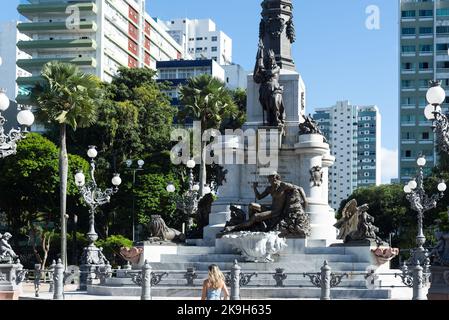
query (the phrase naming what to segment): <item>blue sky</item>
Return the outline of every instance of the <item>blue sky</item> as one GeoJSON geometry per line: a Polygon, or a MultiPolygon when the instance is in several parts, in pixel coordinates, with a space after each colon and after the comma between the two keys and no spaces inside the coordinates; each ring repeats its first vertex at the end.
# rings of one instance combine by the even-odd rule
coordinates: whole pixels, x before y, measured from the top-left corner
{"type": "MultiPolygon", "coordinates": [[[[333,105],[337,100],[348,100],[355,104],[367,105],[376,104],[380,109],[382,116],[382,144],[384,148],[383,181],[388,182],[397,175],[398,115],[398,1],[387,0],[294,0],[295,22],[297,33],[297,40],[292,51],[298,68],[307,86],[307,112],[313,112],[314,107],[325,107],[333,105]],[[377,5],[380,10],[380,30],[369,30],[364,26],[368,16],[365,11],[369,5],[377,5]]],[[[260,16],[260,0],[229,0],[225,1],[197,0],[190,1],[182,0],[170,0],[169,10],[167,6],[167,0],[153,0],[147,4],[150,15],[168,20],[173,17],[204,18],[210,17],[217,23],[217,27],[227,33],[233,40],[233,49],[234,62],[241,64],[248,70],[252,70],[257,48],[258,27],[260,16]]]]}
{"type": "MultiPolygon", "coordinates": [[[[333,105],[337,100],[348,100],[355,104],[368,105],[376,104],[380,108],[382,116],[382,144],[384,149],[383,174],[385,183],[396,176],[397,170],[398,121],[398,1],[386,0],[294,0],[297,37],[293,52],[297,67],[307,85],[307,112],[313,112],[314,107],[325,107],[333,105]],[[380,8],[380,30],[369,30],[364,26],[368,16],[365,11],[370,4],[380,8]]],[[[229,35],[233,40],[233,50],[234,62],[241,64],[248,70],[252,70],[257,48],[261,0],[147,0],[147,9],[152,16],[167,20],[180,17],[197,18],[211,18],[217,23],[217,27],[229,35]]],[[[15,9],[19,1],[3,1],[0,13],[0,21],[19,19],[15,9]]]]}

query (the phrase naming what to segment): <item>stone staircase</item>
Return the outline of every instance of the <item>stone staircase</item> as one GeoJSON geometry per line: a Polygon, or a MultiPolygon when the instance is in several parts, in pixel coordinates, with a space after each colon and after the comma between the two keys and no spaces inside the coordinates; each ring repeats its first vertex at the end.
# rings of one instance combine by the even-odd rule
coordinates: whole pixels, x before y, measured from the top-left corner
{"type": "MultiPolygon", "coordinates": [[[[237,260],[244,274],[258,273],[257,276],[253,276],[248,286],[241,287],[241,299],[318,299],[320,295],[320,288],[313,287],[308,277],[304,277],[302,273],[306,272],[315,273],[319,272],[324,260],[327,260],[333,272],[365,272],[370,265],[369,261],[349,252],[346,247],[305,247],[301,250],[291,248],[277,257],[273,263],[264,263],[246,262],[242,256],[226,250],[203,246],[179,246],[176,254],[161,254],[159,262],[151,262],[154,273],[169,272],[169,276],[163,278],[160,283],[152,288],[153,297],[188,298],[201,296],[202,283],[207,276],[207,271],[210,264],[215,263],[225,272],[229,272],[235,260],[237,260]],[[283,268],[288,275],[283,287],[277,287],[273,276],[277,268],[283,268]],[[184,278],[187,268],[194,268],[198,276],[194,281],[194,286],[187,286],[187,282],[184,278]]],[[[331,298],[336,299],[392,299],[392,289],[368,289],[363,275],[353,275],[348,278],[345,278],[339,286],[331,289],[331,298]]],[[[93,285],[88,287],[88,293],[93,295],[114,296],[140,296],[142,290],[133,283],[130,278],[114,278],[106,280],[103,285],[93,285]]]]}

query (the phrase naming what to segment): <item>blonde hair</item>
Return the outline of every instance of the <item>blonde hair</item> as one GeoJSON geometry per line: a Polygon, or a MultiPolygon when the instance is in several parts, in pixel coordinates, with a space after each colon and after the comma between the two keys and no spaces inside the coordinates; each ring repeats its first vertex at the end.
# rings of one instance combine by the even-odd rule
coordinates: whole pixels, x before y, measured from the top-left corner
{"type": "Polygon", "coordinates": [[[225,278],[223,274],[217,265],[211,265],[210,267],[209,265],[208,281],[211,288],[216,290],[221,288],[224,282],[225,282],[225,278]]]}

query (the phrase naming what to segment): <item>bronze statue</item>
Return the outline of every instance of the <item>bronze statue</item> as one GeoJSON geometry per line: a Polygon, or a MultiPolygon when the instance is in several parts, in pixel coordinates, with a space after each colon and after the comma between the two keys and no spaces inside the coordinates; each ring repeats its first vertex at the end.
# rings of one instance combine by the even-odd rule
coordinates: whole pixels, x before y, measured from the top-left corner
{"type": "Polygon", "coordinates": [[[177,230],[168,227],[162,217],[158,215],[153,215],[149,224],[150,236],[149,241],[156,242],[183,242],[186,240],[186,236],[182,233],[177,230]]]}
{"type": "MultiPolygon", "coordinates": [[[[310,226],[308,217],[304,210],[308,203],[304,190],[300,187],[287,183],[281,181],[281,177],[276,172],[267,177],[270,184],[262,194],[257,190],[258,184],[254,183],[254,190],[258,201],[271,195],[272,199],[272,205],[268,207],[255,203],[251,204],[249,208],[249,220],[235,225],[230,225],[225,228],[224,233],[228,233],[236,231],[262,231],[266,232],[280,230],[282,237],[306,237],[310,232],[310,226]]],[[[241,211],[238,216],[242,216],[241,211]]]]}
{"type": "Polygon", "coordinates": [[[375,234],[380,230],[374,224],[375,218],[368,214],[369,205],[365,204],[358,207],[357,201],[354,199],[348,202],[343,210],[343,217],[333,226],[340,230],[338,239],[344,240],[345,243],[352,242],[370,240],[380,243],[384,242],[375,234]]]}
{"type": "Polygon", "coordinates": [[[278,127],[284,132],[286,115],[283,100],[283,88],[279,82],[281,68],[277,64],[275,55],[273,50],[265,50],[262,40],[260,39],[259,46],[253,78],[256,83],[260,84],[259,95],[259,99],[264,111],[264,125],[266,122],[269,126],[278,127]],[[267,114],[266,119],[265,118],[265,113],[267,114]]]}
{"type": "Polygon", "coordinates": [[[319,134],[323,136],[323,141],[327,143],[327,139],[326,138],[320,129],[318,124],[315,121],[309,113],[309,116],[304,116],[305,121],[299,125],[299,135],[315,134],[319,134]]]}

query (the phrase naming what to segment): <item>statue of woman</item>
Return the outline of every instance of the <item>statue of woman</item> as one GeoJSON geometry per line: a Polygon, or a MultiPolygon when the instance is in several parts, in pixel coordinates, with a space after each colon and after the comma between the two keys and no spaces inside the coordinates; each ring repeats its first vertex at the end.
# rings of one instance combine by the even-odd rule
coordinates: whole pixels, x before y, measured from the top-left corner
{"type": "Polygon", "coordinates": [[[286,118],[283,100],[283,88],[279,82],[281,68],[277,65],[275,55],[273,50],[268,50],[268,55],[266,58],[263,42],[260,40],[256,64],[254,74],[254,81],[260,85],[259,95],[259,99],[264,111],[264,124],[265,122],[265,111],[267,114],[267,122],[269,126],[280,127],[283,131],[285,124],[285,118],[286,118]]]}

